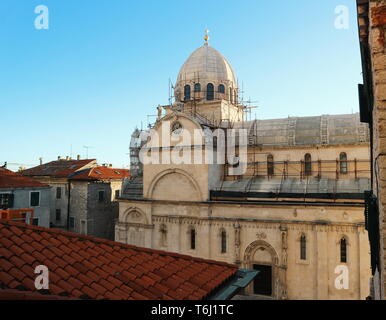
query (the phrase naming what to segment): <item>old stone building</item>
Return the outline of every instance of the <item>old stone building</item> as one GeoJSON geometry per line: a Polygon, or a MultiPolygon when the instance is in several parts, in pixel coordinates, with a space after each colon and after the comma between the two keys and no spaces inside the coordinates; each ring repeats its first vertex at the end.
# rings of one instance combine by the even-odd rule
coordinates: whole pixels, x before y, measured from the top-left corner
{"type": "Polygon", "coordinates": [[[57,228],[67,228],[69,211],[69,205],[71,197],[69,175],[73,174],[78,171],[98,165],[97,164],[95,159],[70,159],[69,157],[65,158],[58,157],[58,160],[48,162],[32,168],[27,169],[21,172],[25,176],[30,177],[40,182],[51,186],[50,195],[50,226],[57,228]]]}
{"type": "Polygon", "coordinates": [[[209,45],[206,38],[205,44],[194,52],[182,66],[175,85],[175,103],[158,109],[158,120],[148,132],[135,131],[132,137],[131,150],[132,177],[124,182],[119,204],[119,221],[116,225],[115,236],[116,241],[238,264],[242,267],[260,271],[254,282],[246,290],[245,294],[270,296],[275,299],[364,299],[369,293],[370,263],[368,237],[364,224],[364,207],[363,192],[370,188],[369,134],[367,125],[360,122],[358,114],[246,121],[247,107],[241,104],[236,76],[230,64],[219,52],[209,45]],[[221,150],[223,145],[221,131],[225,137],[236,130],[238,138],[232,158],[225,156],[225,162],[218,161],[221,153],[216,153],[216,161],[205,161],[208,149],[221,150]],[[244,170],[238,171],[241,166],[241,159],[246,159],[244,170]],[[172,151],[174,159],[179,161],[167,161],[172,151]],[[144,156],[155,160],[143,162],[144,156]],[[185,139],[186,136],[195,137],[194,141],[185,139]],[[340,286],[339,277],[345,278],[340,286]]]}
{"type": "Polygon", "coordinates": [[[385,299],[386,289],[385,290],[386,276],[385,260],[386,232],[385,212],[386,204],[386,0],[357,0],[359,33],[364,84],[359,86],[361,113],[361,120],[370,126],[371,143],[372,179],[372,192],[368,194],[367,204],[368,220],[367,227],[369,231],[371,247],[371,261],[374,278],[372,296],[377,299],[385,299]]]}
{"type": "Polygon", "coordinates": [[[40,182],[47,184],[51,186],[50,216],[50,226],[52,227],[65,229],[79,233],[107,239],[114,239],[114,231],[115,221],[118,217],[118,204],[115,200],[119,197],[123,178],[129,177],[129,171],[125,169],[115,169],[108,165],[98,166],[96,159],[80,159],[60,158],[56,161],[52,161],[23,171],[23,175],[31,177],[40,182]]]}
{"type": "Polygon", "coordinates": [[[20,209],[27,209],[28,213],[23,215],[26,219],[25,220],[31,224],[49,228],[50,220],[50,195],[51,189],[49,185],[41,183],[28,177],[25,177],[9,170],[4,167],[0,167],[0,210],[7,210],[10,216],[15,216],[16,221],[21,218],[19,214],[22,210],[20,209]]]}

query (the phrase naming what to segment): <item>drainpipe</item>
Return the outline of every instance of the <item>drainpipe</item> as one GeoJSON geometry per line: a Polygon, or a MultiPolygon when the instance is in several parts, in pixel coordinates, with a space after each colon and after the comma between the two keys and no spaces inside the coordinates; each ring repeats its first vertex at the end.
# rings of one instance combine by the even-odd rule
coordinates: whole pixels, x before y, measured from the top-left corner
{"type": "Polygon", "coordinates": [[[68,196],[67,213],[67,231],[71,230],[70,229],[69,223],[70,219],[70,206],[71,190],[71,183],[69,179],[68,181],[68,196]]]}

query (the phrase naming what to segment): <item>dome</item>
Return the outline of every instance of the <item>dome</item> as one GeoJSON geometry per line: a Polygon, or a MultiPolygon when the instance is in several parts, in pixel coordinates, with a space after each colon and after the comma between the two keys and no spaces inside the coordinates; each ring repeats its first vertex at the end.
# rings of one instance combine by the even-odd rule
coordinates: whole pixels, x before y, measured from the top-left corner
{"type": "Polygon", "coordinates": [[[218,83],[223,82],[235,88],[237,86],[235,74],[230,64],[224,56],[215,49],[206,43],[201,47],[194,51],[186,61],[180,70],[177,80],[177,84],[183,82],[199,82],[201,81],[218,83]]]}

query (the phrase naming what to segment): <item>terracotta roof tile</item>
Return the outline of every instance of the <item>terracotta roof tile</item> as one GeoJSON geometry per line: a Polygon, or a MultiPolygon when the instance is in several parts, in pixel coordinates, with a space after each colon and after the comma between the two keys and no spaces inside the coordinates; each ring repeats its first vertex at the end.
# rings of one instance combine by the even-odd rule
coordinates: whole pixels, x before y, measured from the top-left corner
{"type": "Polygon", "coordinates": [[[49,271],[50,287],[49,294],[84,299],[200,299],[207,296],[237,272],[237,267],[234,265],[190,257],[185,255],[142,248],[53,229],[48,229],[4,220],[0,220],[0,261],[2,268],[0,272],[0,288],[24,290],[29,290],[33,293],[39,293],[34,287],[34,268],[39,264],[47,265],[49,271]]]}
{"type": "Polygon", "coordinates": [[[90,298],[94,299],[98,296],[98,292],[97,292],[93,289],[87,286],[86,286],[82,289],[82,293],[83,292],[89,296],[90,298]]]}
{"type": "Polygon", "coordinates": [[[48,185],[39,182],[29,177],[26,177],[18,173],[10,171],[10,170],[3,168],[0,167],[0,188],[16,188],[37,187],[48,187],[48,185]]]}
{"type": "Polygon", "coordinates": [[[7,239],[11,241],[11,242],[20,246],[20,245],[24,244],[24,240],[21,239],[17,236],[13,235],[7,239]]]}
{"type": "Polygon", "coordinates": [[[82,160],[60,160],[54,161],[47,163],[22,171],[23,176],[42,176],[63,177],[67,178],[70,175],[89,166],[92,166],[96,164],[96,159],[86,159],[82,160]]]}
{"type": "Polygon", "coordinates": [[[88,180],[90,181],[95,180],[119,180],[130,176],[129,170],[125,169],[119,169],[103,166],[96,166],[98,167],[88,168],[74,173],[69,177],[73,180],[88,180]]]}
{"type": "Polygon", "coordinates": [[[81,290],[84,285],[84,283],[79,277],[79,280],[73,276],[66,280],[69,284],[70,284],[75,288],[81,290]]]}

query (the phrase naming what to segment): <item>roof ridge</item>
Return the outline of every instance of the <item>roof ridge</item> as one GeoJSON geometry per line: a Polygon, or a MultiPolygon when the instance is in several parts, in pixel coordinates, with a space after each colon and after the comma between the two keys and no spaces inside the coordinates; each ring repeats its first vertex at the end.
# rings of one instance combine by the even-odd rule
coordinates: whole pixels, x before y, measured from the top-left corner
{"type": "Polygon", "coordinates": [[[114,241],[76,233],[53,228],[48,228],[37,226],[30,225],[18,222],[2,219],[0,219],[0,224],[19,227],[24,229],[50,233],[53,234],[61,235],[73,238],[82,239],[91,241],[95,243],[99,243],[108,245],[113,246],[119,246],[125,248],[129,248],[138,251],[145,252],[156,253],[162,256],[169,256],[176,257],[187,260],[194,260],[199,262],[203,262],[213,264],[239,268],[236,264],[231,264],[224,262],[211,260],[177,253],[173,252],[169,252],[160,250],[141,247],[136,246],[114,241]]]}

